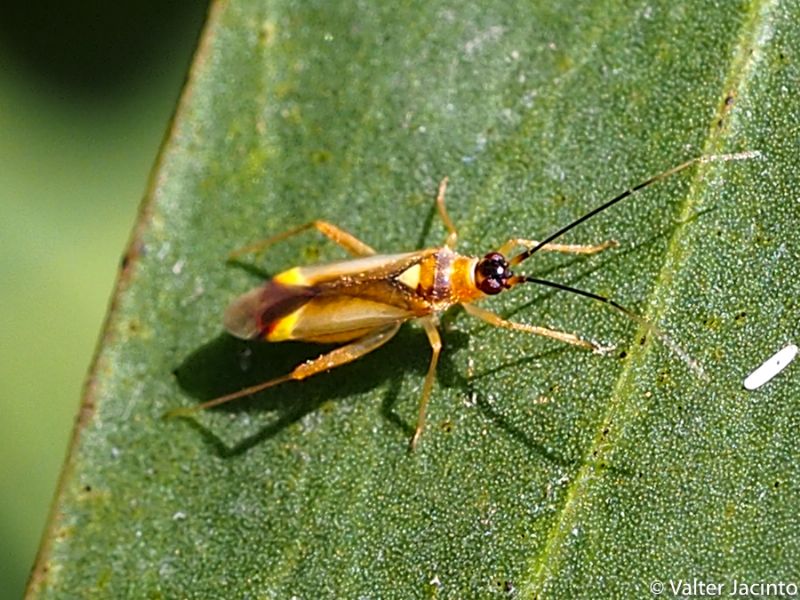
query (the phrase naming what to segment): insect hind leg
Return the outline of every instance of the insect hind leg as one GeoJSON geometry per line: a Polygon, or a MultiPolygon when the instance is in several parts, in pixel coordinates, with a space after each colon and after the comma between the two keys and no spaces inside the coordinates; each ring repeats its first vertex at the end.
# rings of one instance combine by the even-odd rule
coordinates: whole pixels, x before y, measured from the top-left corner
{"type": "Polygon", "coordinates": [[[176,408],[166,413],[165,417],[187,416],[201,410],[210,408],[244,397],[249,396],[279,384],[290,381],[299,381],[356,360],[380,347],[389,341],[399,330],[400,322],[386,327],[382,327],[350,343],[323,354],[314,359],[302,363],[293,370],[287,374],[193,406],[176,408]]]}
{"type": "Polygon", "coordinates": [[[324,220],[315,220],[265,239],[246,245],[231,252],[227,258],[232,261],[243,255],[262,252],[270,246],[310,229],[315,229],[330,240],[343,248],[351,254],[358,257],[377,254],[374,249],[348,232],[324,220]]]}

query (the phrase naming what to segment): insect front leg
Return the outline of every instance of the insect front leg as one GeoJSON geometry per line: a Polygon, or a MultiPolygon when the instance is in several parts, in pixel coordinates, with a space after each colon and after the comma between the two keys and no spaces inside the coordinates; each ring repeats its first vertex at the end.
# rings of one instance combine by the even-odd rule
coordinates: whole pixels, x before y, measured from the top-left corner
{"type": "MultiPolygon", "coordinates": [[[[592,255],[612,247],[616,247],[620,244],[615,240],[609,240],[600,244],[594,245],[568,244],[548,243],[540,248],[541,251],[547,251],[574,254],[592,255]]],[[[519,238],[511,238],[497,250],[502,255],[506,256],[516,247],[521,246],[530,249],[536,247],[539,243],[538,241],[519,238]]]]}
{"type": "Polygon", "coordinates": [[[346,231],[324,220],[315,220],[281,233],[234,250],[229,255],[229,261],[245,254],[257,253],[262,251],[274,244],[310,229],[315,229],[332,241],[343,248],[354,256],[367,256],[377,254],[374,249],[346,231]]]}
{"type": "Polygon", "coordinates": [[[167,413],[168,417],[189,415],[197,411],[210,408],[233,400],[251,395],[284,382],[302,380],[356,360],[380,347],[390,340],[397,332],[402,323],[396,323],[389,326],[380,328],[346,345],[333,350],[301,364],[287,374],[238,391],[194,406],[177,408],[167,413]]]}
{"type": "Polygon", "coordinates": [[[441,339],[437,329],[435,320],[431,317],[426,317],[420,320],[426,332],[432,350],[432,354],[427,374],[423,386],[422,394],[419,405],[419,409],[416,429],[410,441],[409,450],[413,451],[416,447],[425,425],[427,409],[440,353],[441,349],[441,339]]]}
{"type": "Polygon", "coordinates": [[[607,353],[611,348],[602,346],[569,333],[542,327],[508,321],[497,315],[491,312],[476,306],[469,304],[462,304],[463,307],[467,313],[491,325],[508,329],[530,333],[553,339],[600,353],[607,353]]]}

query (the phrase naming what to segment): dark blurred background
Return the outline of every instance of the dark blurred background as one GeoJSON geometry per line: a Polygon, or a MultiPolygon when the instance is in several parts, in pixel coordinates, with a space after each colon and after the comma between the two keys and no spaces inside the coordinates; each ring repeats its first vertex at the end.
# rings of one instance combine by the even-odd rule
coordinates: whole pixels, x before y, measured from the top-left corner
{"type": "Polygon", "coordinates": [[[81,389],[103,321],[120,258],[190,64],[207,9],[206,2],[137,0],[112,3],[97,1],[12,3],[0,11],[0,312],[2,339],[0,346],[0,539],[4,560],[0,561],[0,598],[20,598],[38,546],[80,400],[81,389]]]}

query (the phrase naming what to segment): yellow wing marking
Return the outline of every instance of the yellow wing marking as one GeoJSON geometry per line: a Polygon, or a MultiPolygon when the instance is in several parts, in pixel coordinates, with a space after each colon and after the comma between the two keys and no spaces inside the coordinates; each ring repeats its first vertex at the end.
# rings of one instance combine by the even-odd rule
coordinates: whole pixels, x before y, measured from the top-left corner
{"type": "Polygon", "coordinates": [[[296,267],[280,273],[273,278],[274,281],[287,285],[293,285],[300,286],[309,285],[308,278],[303,273],[301,267],[296,267]]]}
{"type": "Polygon", "coordinates": [[[293,332],[300,316],[300,310],[296,310],[291,313],[279,319],[270,327],[265,339],[272,342],[284,341],[294,339],[293,332]]]}
{"type": "Polygon", "coordinates": [[[416,290],[419,286],[421,274],[421,267],[419,263],[410,267],[401,273],[396,279],[412,290],[416,290]]]}

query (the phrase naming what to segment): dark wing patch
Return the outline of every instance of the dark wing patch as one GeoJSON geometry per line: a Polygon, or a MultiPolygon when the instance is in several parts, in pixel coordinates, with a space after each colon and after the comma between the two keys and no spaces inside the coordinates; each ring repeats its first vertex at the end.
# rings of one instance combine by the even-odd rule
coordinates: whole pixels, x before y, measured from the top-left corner
{"type": "Polygon", "coordinates": [[[242,339],[252,339],[261,337],[267,333],[271,324],[295,311],[316,295],[314,287],[287,285],[270,280],[263,285],[248,292],[238,297],[229,305],[224,314],[223,323],[226,330],[231,334],[242,339]]]}

